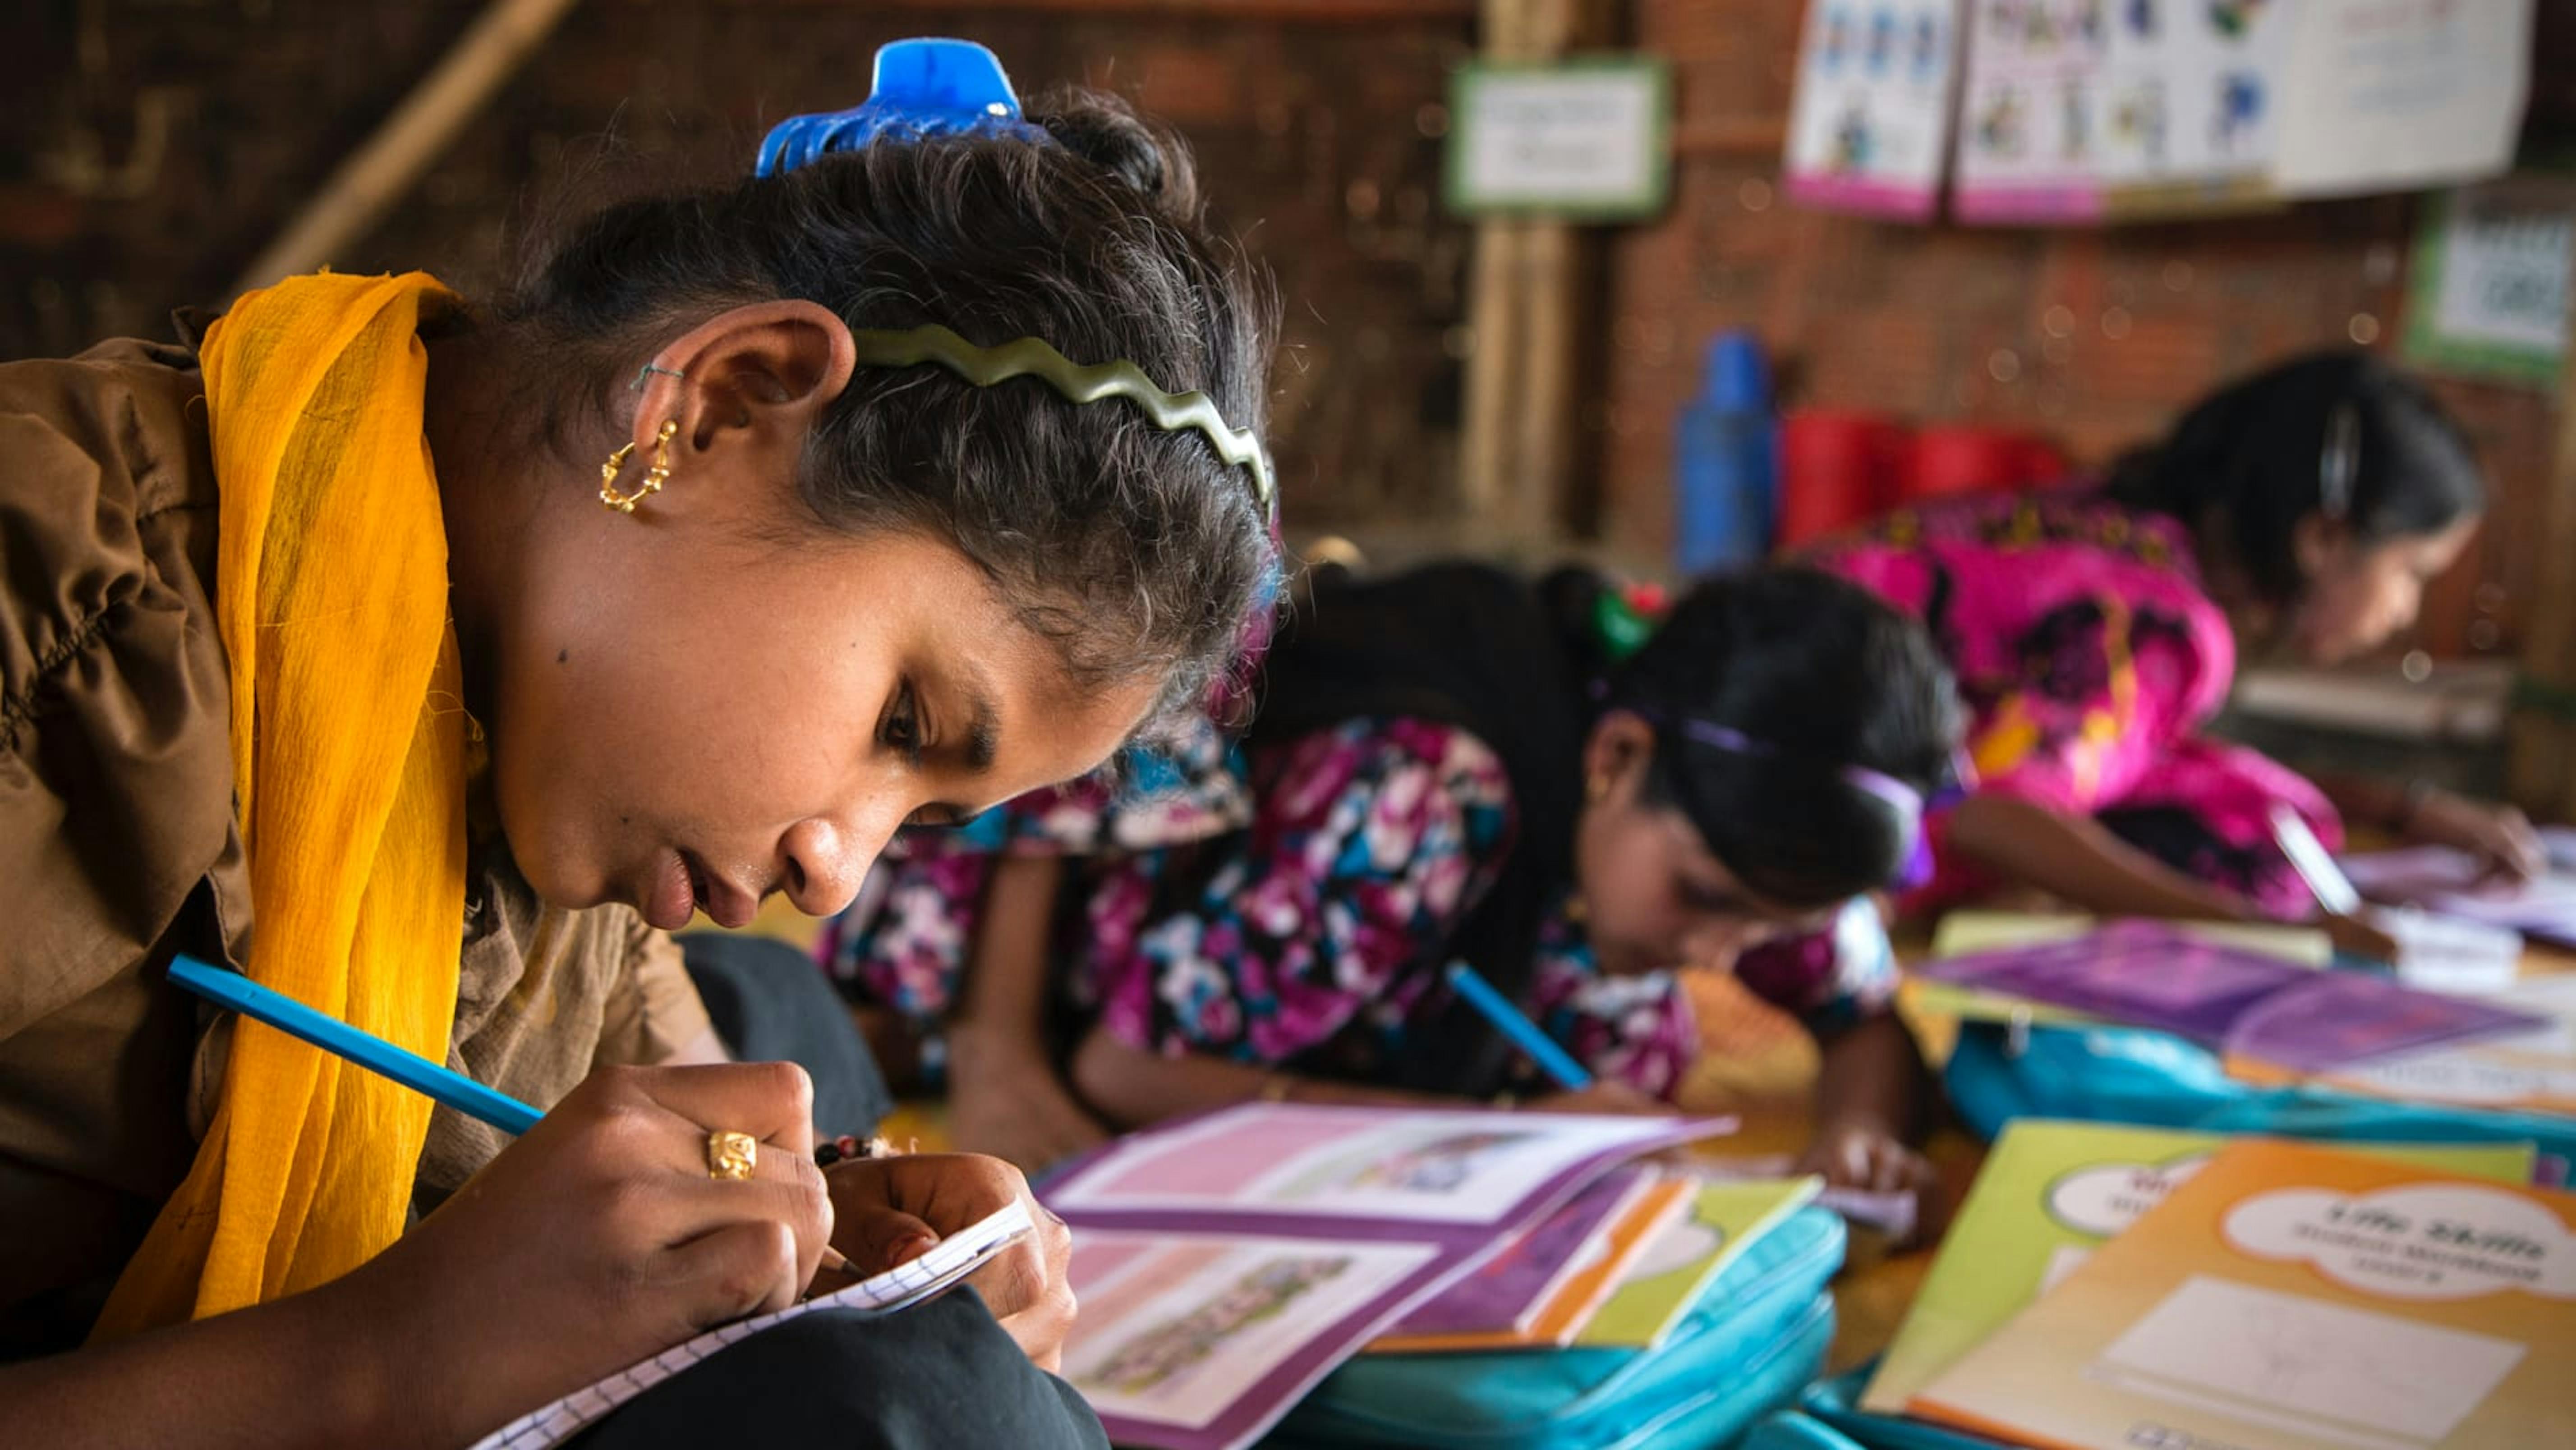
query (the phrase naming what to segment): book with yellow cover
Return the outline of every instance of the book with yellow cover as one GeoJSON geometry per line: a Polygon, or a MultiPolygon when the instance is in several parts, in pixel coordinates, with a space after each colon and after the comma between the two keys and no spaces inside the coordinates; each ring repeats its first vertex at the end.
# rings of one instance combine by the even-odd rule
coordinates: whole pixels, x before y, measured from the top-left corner
{"type": "Polygon", "coordinates": [[[1520,1323],[1502,1329],[1408,1332],[1403,1322],[1365,1347],[1368,1353],[1438,1353],[1500,1349],[1560,1347],[1569,1344],[1662,1231],[1681,1214],[1699,1186],[1689,1178],[1646,1175],[1625,1194],[1608,1220],[1568,1254],[1542,1296],[1520,1323]]]}
{"type": "Polygon", "coordinates": [[[1576,1346],[1649,1349],[1659,1347],[1698,1299],[1703,1289],[1758,1239],[1821,1194],[1822,1179],[1805,1177],[1787,1180],[1718,1181],[1697,1185],[1686,1212],[1668,1220],[1611,1287],[1607,1299],[1574,1336],[1576,1346]]]}
{"type": "MultiPolygon", "coordinates": [[[[2102,1243],[2123,1232],[2235,1139],[2220,1134],[2094,1123],[2023,1119],[2008,1124],[1988,1155],[1902,1325],[1868,1384],[1859,1408],[1873,1414],[1900,1414],[1915,1393],[2072,1271],[2102,1243]]],[[[2357,1151],[2458,1175],[2529,1183],[2536,1154],[2530,1144],[2454,1145],[2347,1145],[2357,1151]]]]}
{"type": "Polygon", "coordinates": [[[2233,1144],[1912,1400],[1910,1413],[1990,1437],[2051,1450],[2226,1447],[2230,1450],[2520,1450],[2568,1444],[2576,1431],[2576,1196],[2473,1179],[2346,1152],[2264,1139],[2233,1144]]]}

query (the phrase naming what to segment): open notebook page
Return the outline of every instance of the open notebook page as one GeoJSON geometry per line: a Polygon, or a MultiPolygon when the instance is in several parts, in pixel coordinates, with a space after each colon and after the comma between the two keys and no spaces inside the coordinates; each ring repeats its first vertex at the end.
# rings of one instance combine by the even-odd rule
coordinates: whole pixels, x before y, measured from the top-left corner
{"type": "Polygon", "coordinates": [[[1034,1226],[1024,1199],[947,1238],[913,1260],[835,1292],[711,1330],[507,1424],[476,1443],[474,1450],[543,1450],[573,1436],[590,1423],[671,1376],[720,1351],[772,1327],[817,1310],[836,1309],[880,1317],[908,1309],[944,1291],[975,1271],[1034,1226]]]}

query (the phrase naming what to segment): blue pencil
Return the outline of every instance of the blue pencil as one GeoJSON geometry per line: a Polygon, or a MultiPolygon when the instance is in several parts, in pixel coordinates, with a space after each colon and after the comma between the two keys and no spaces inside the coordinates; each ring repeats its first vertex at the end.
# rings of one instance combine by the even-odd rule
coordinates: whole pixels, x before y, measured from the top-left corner
{"type": "Polygon", "coordinates": [[[543,1117],[538,1109],[309,1007],[235,972],[182,955],[174,958],[167,975],[172,982],[227,1008],[265,1023],[514,1135],[527,1133],[543,1117]]]}
{"type": "Polygon", "coordinates": [[[1453,961],[1445,971],[1451,986],[1566,1091],[1580,1091],[1593,1085],[1592,1076],[1568,1053],[1545,1034],[1496,989],[1463,961],[1453,961]]]}

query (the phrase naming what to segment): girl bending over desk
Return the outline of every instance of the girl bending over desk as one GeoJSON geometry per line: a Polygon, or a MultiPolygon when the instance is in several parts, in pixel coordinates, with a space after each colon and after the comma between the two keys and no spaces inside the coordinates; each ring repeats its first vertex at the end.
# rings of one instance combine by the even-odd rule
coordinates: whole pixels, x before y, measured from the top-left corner
{"type": "Polygon", "coordinates": [[[1638,1107],[1680,1089],[1700,1045],[1682,975],[1725,971],[1804,1022],[1824,1051],[1817,1134],[1807,1161],[1838,1182],[1895,1188],[1918,1182],[1919,1060],[1891,1006],[1894,972],[1883,951],[1836,947],[1844,909],[1904,884],[1917,861],[1926,800],[1949,784],[1958,719],[1950,678],[1921,630],[1859,588],[1811,570],[1768,570],[1700,585],[1628,659],[1616,660],[1595,621],[1622,618],[1595,580],[1567,572],[1541,586],[1463,563],[1369,583],[1328,575],[1283,626],[1233,780],[1221,741],[1199,737],[1186,784],[1119,805],[1063,793],[1015,804],[973,838],[913,837],[826,941],[829,966],[859,1001],[899,1079],[931,1042],[943,1049],[960,1140],[1036,1165],[1088,1145],[1105,1131],[1238,1100],[1377,1101],[1526,1094],[1535,1106],[1638,1107]],[[1601,1079],[1589,1093],[1557,1094],[1443,979],[1454,961],[1470,963],[1601,1079]],[[1046,1014],[1059,1005],[1075,1029],[1051,1040],[1046,1014]]]}
{"type": "MultiPolygon", "coordinates": [[[[2428,787],[2371,780],[2306,780],[2263,756],[2202,734],[2232,688],[2240,633],[2260,649],[2323,665],[2379,647],[2416,618],[2425,584],[2453,566],[2478,528],[2485,492],[2464,433],[2421,385],[2363,354],[2324,354],[2291,362],[2228,387],[2193,408],[2164,442],[2128,457],[2099,490],[1972,500],[1893,515],[1858,536],[1817,546],[1812,562],[1865,584],[1923,621],[1956,675],[1969,710],[1977,790],[1930,822],[1939,876],[1916,905],[1940,905],[1995,886],[2033,887],[2094,913],[2221,920],[2310,918],[2315,903],[2272,838],[2272,808],[2291,806],[2332,846],[2346,813],[2412,840],[2463,847],[2504,873],[2526,877],[2544,865],[2540,842],[2520,813],[2428,787]]],[[[2328,919],[2340,946],[2386,958],[2394,944],[2361,920],[2328,919]]]]}
{"type": "MultiPolygon", "coordinates": [[[[955,45],[924,114],[887,89],[832,127],[856,149],[793,145],[738,183],[630,201],[580,225],[522,294],[478,307],[426,277],[298,276],[246,296],[200,337],[0,367],[0,1195],[0,1446],[459,1445],[713,1325],[795,1300],[830,1243],[871,1273],[1027,1194],[1006,1163],[957,1155],[816,1164],[809,1083],[794,1066],[721,1064],[667,930],[700,911],[737,925],[772,891],[819,916],[842,910],[898,823],[949,818],[1094,768],[1146,720],[1229,668],[1276,575],[1267,468],[1256,445],[1269,351],[1263,306],[1200,220],[1188,159],[1115,103],[1071,93],[1023,118],[995,69],[988,103],[958,112],[955,45]],[[206,1012],[162,976],[175,952],[219,963],[549,1111],[518,1140],[273,1031],[206,1012]],[[1041,347],[1210,404],[1227,427],[1171,426],[1134,391],[1083,403],[1080,377],[1014,377],[1041,347]]],[[[1044,1226],[955,1295],[881,1322],[816,1313],[676,1376],[599,1424],[582,1443],[1102,1446],[1097,1417],[1051,1376],[1072,1316],[1064,1230],[1044,1226]]]]}

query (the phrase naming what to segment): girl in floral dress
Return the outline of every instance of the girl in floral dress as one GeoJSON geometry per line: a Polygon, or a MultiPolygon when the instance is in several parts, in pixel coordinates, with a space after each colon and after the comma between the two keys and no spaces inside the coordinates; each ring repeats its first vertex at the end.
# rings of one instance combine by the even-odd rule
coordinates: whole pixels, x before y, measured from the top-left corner
{"type": "Polygon", "coordinates": [[[1838,950],[1836,924],[1917,866],[1925,801],[1949,781],[1959,722],[1950,678],[1921,631],[1861,589],[1811,570],[1771,570],[1702,585],[1627,659],[1614,663],[1594,620],[1619,618],[1597,581],[1569,572],[1536,587],[1490,568],[1452,564],[1369,584],[1328,577],[1287,623],[1267,662],[1260,712],[1234,755],[1242,798],[1203,789],[1167,805],[1073,811],[1060,799],[1018,803],[980,840],[917,838],[879,896],[839,922],[826,948],[832,969],[862,1004],[944,1036],[959,1119],[985,1128],[985,1146],[1044,1160],[1120,1127],[1248,1098],[1379,1101],[1520,1094],[1565,1106],[1641,1106],[1676,1091],[1700,1042],[1680,973],[1723,970],[1802,1021],[1823,1047],[1815,1166],[1838,1181],[1894,1188],[1918,1182],[1919,1059],[1890,1005],[1896,979],[1883,948],[1838,950]],[[1450,961],[1472,964],[1602,1079],[1589,1094],[1559,1095],[1445,986],[1450,961]],[[990,1021],[984,977],[1031,980],[1028,961],[1054,962],[1064,1029],[1051,1041],[1017,992],[1007,1025],[990,1021]],[[1034,860],[1051,901],[1035,912],[1015,896],[1011,871],[1034,860]],[[1072,1132],[1046,1126],[1060,1107],[1079,1117],[1072,1132]]]}
{"type": "MultiPolygon", "coordinates": [[[[2208,919],[2311,918],[2316,904],[2272,839],[2271,812],[2287,805],[2331,845],[2347,812],[2413,839],[2465,847],[2504,872],[2527,875],[2542,865],[2541,845],[2521,815],[2424,786],[2364,780],[2307,780],[2261,755],[2202,734],[2233,686],[2238,621],[2260,645],[2321,665],[2371,650],[2414,620],[2424,585],[2458,558],[2479,521],[2484,487],[2463,433],[2419,385],[2359,353],[2297,360],[2232,386],[2194,408],[2163,443],[2124,460],[2104,489],[1966,501],[1897,515],[1811,553],[1813,562],[1864,584],[1926,623],[1974,716],[1969,738],[1979,790],[1929,821],[1939,875],[1919,904],[1939,904],[2000,885],[2033,886],[2095,912],[2208,919]]],[[[2328,920],[2341,945],[2385,957],[2391,943],[2363,922],[2328,920]]]]}

